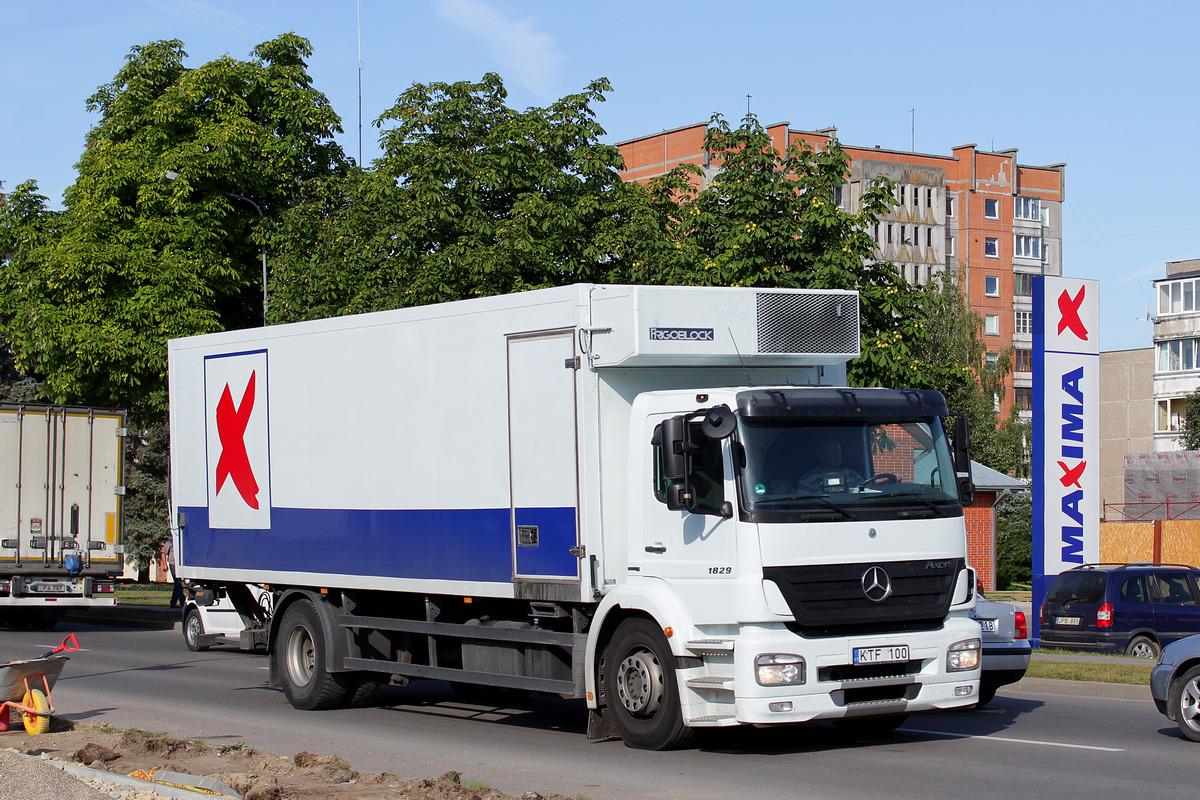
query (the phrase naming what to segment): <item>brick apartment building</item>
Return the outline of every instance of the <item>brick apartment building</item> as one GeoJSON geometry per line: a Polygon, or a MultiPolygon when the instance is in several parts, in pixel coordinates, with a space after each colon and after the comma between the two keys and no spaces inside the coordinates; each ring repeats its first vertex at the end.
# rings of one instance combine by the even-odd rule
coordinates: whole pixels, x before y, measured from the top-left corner
{"type": "MultiPolygon", "coordinates": [[[[1017,150],[981,151],[973,144],[956,147],[949,156],[842,145],[851,159],[851,173],[838,201],[848,210],[856,210],[864,187],[880,174],[895,183],[897,204],[872,232],[878,245],[878,258],[895,263],[909,282],[923,283],[947,270],[959,276],[971,307],[982,316],[989,358],[996,358],[1004,348],[1014,347],[1014,368],[1007,379],[1001,410],[1005,415],[1014,405],[1028,419],[1032,395],[1032,276],[1062,274],[1062,207],[1065,165],[1029,166],[1016,162],[1017,150]]],[[[622,142],[618,146],[625,160],[624,179],[644,182],[685,162],[700,166],[706,183],[720,171],[719,161],[704,153],[705,122],[622,142]]],[[[786,122],[766,127],[775,147],[782,152],[797,140],[819,149],[836,136],[836,127],[813,131],[792,130],[786,122]]]]}

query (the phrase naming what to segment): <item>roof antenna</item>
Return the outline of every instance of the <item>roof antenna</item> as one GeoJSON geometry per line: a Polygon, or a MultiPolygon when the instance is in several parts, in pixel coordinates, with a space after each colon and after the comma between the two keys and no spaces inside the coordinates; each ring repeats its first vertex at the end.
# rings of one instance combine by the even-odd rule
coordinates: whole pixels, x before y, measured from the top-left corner
{"type": "Polygon", "coordinates": [[[746,384],[749,388],[754,386],[743,358],[736,343],[736,339],[730,327],[727,327],[731,340],[739,361],[745,374],[746,384]]]}

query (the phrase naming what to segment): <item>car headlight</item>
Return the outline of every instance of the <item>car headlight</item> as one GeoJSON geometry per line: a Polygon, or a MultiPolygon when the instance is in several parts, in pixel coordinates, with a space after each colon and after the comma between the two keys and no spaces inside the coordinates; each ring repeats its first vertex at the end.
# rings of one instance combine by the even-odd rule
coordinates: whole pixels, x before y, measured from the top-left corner
{"type": "Polygon", "coordinates": [[[981,639],[969,639],[954,643],[948,648],[947,665],[947,672],[957,672],[973,670],[979,668],[981,651],[981,639]]]}
{"type": "Polygon", "coordinates": [[[763,654],[755,657],[755,668],[756,680],[760,685],[765,686],[800,685],[805,683],[805,661],[801,656],[790,654],[763,654]]]}

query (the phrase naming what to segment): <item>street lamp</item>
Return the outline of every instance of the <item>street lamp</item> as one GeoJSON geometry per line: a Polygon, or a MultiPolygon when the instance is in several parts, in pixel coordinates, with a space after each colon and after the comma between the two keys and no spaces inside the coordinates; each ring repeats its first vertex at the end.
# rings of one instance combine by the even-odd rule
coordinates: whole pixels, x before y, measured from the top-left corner
{"type": "MultiPolygon", "coordinates": [[[[262,270],[263,312],[263,326],[268,326],[268,279],[266,246],[264,241],[260,248],[262,270]]],[[[251,205],[261,218],[265,216],[259,205],[249,198],[242,195],[230,192],[221,192],[227,196],[241,200],[251,205]]],[[[179,177],[177,172],[167,170],[162,175],[169,181],[174,181],[179,177]]]]}

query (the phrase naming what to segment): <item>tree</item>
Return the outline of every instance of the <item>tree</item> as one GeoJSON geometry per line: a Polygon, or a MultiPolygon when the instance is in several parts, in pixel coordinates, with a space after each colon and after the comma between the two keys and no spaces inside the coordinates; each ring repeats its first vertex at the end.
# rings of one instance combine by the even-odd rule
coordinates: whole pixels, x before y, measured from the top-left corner
{"type": "Polygon", "coordinates": [[[505,106],[507,94],[498,75],[488,73],[480,82],[413,84],[378,121],[382,154],[369,171],[357,170],[314,183],[306,200],[283,215],[272,238],[277,284],[276,306],[282,319],[304,319],[462,299],[605,278],[622,272],[625,239],[614,233],[645,195],[643,188],[621,181],[619,151],[598,141],[604,132],[595,121],[592,105],[603,101],[610,84],[602,79],[546,107],[518,111],[505,106]]]}
{"type": "Polygon", "coordinates": [[[1200,450],[1200,386],[1186,396],[1180,434],[1180,444],[1183,450],[1189,451],[1200,450]]]}
{"type": "Polygon", "coordinates": [[[922,324],[920,291],[903,280],[894,265],[874,259],[876,244],[868,232],[894,202],[891,183],[881,178],[863,189],[859,211],[846,211],[834,200],[849,174],[850,159],[835,139],[819,150],[797,141],[780,153],[754,115],[749,115],[733,130],[719,114],[714,116],[706,133],[705,148],[719,168],[701,189],[702,169],[683,164],[651,187],[660,207],[668,197],[678,198],[678,208],[670,213],[665,245],[650,252],[653,257],[636,262],[627,279],[631,282],[859,290],[863,355],[849,366],[850,379],[857,385],[926,386],[932,378],[927,365],[916,358],[916,346],[928,335],[922,324]]]}
{"type": "Polygon", "coordinates": [[[997,589],[1007,589],[1016,584],[1028,584],[1032,579],[1032,500],[1030,492],[1022,491],[1003,495],[996,504],[994,511],[997,522],[996,529],[997,589]]]}
{"type": "Polygon", "coordinates": [[[129,560],[144,566],[167,533],[166,341],[170,338],[261,324],[259,249],[271,217],[302,197],[314,180],[344,171],[348,163],[333,138],[341,124],[323,94],[313,89],[304,61],[312,52],[307,40],[288,33],[256,47],[249,62],[223,57],[193,69],[185,66],[182,42],[171,40],[135,47],[122,68],[87,101],[102,117],[89,133],[75,184],[66,191],[64,212],[51,213],[31,181],[16,188],[0,215],[0,333],[14,356],[16,369],[42,377],[41,393],[52,402],[125,407],[131,411],[125,516],[129,560]],[[249,198],[263,210],[264,218],[234,194],[249,198]]]}
{"type": "MultiPolygon", "coordinates": [[[[91,131],[53,234],[18,251],[0,271],[0,324],[20,366],[44,376],[44,390],[52,400],[129,406],[139,417],[166,409],[166,347],[169,338],[258,324],[261,290],[258,245],[265,234],[258,213],[231,193],[250,197],[270,216],[299,196],[310,179],[342,169],[345,160],[332,137],[340,123],[324,96],[313,89],[303,61],[312,51],[306,40],[289,33],[255,48],[252,62],[224,57],[190,70],[180,41],[165,41],[134,48],[115,78],[88,99],[88,108],[102,115],[91,131]]],[[[46,215],[26,202],[25,217],[46,215]]]]}
{"type": "Polygon", "coordinates": [[[922,319],[926,334],[916,349],[916,358],[926,366],[930,387],[942,392],[951,411],[964,414],[972,428],[972,458],[1006,474],[1028,474],[1029,425],[1019,419],[1014,408],[1006,420],[998,420],[996,410],[1005,393],[1004,379],[1011,367],[1011,348],[998,353],[994,362],[987,362],[987,349],[982,336],[982,318],[968,306],[958,281],[953,275],[946,275],[926,287],[923,302],[922,319]]]}

